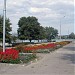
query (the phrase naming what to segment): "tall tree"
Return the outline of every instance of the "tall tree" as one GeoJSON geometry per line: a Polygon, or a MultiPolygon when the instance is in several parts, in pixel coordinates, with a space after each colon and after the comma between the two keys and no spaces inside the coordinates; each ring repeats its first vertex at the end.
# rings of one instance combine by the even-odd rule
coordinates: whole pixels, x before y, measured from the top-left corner
{"type": "Polygon", "coordinates": [[[53,28],[54,27],[45,27],[46,38],[49,40],[54,39],[58,34],[58,30],[53,28]]]}
{"type": "Polygon", "coordinates": [[[12,39],[12,43],[16,43],[16,39],[17,41],[18,39],[17,33],[12,33],[12,37],[11,35],[12,39]]]}
{"type": "Polygon", "coordinates": [[[31,40],[36,39],[40,38],[39,37],[40,31],[40,23],[39,23],[37,18],[32,16],[33,17],[28,16],[30,17],[21,17],[18,23],[19,28],[18,29],[18,35],[19,39],[24,40],[29,39],[31,43],[31,40]]]}
{"type": "Polygon", "coordinates": [[[75,34],[72,32],[69,36],[70,39],[75,39],[75,34]]]}
{"type": "Polygon", "coordinates": [[[40,34],[39,39],[46,39],[46,37],[45,28],[41,26],[40,27],[40,34]]]}
{"type": "MultiPolygon", "coordinates": [[[[6,23],[4,24],[6,24],[5,28],[5,32],[6,42],[10,42],[11,36],[10,31],[13,29],[10,27],[11,25],[9,18],[6,18],[6,23]]],[[[0,15],[0,41],[2,41],[3,37],[3,16],[0,15]]]]}

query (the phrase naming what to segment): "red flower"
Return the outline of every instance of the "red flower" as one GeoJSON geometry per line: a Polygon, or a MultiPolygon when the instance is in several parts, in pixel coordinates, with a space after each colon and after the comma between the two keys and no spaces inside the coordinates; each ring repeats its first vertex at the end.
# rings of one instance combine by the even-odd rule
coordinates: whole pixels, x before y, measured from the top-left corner
{"type": "Polygon", "coordinates": [[[26,51],[30,51],[40,49],[45,49],[52,48],[56,47],[56,44],[52,43],[50,43],[46,45],[41,45],[31,46],[27,46],[23,49],[26,51]]]}
{"type": "Polygon", "coordinates": [[[0,61],[7,60],[12,60],[10,59],[15,60],[19,57],[19,52],[18,51],[11,48],[10,49],[6,49],[5,52],[0,52],[0,61]]]}

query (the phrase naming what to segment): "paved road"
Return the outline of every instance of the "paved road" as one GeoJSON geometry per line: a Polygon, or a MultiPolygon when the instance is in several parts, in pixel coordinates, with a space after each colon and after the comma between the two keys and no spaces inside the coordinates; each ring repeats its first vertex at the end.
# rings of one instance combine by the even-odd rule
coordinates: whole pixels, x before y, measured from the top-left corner
{"type": "Polygon", "coordinates": [[[21,65],[16,65],[2,64],[0,62],[0,75],[75,75],[75,69],[74,71],[75,65],[75,45],[74,47],[75,43],[71,43],[67,45],[62,48],[61,48],[56,51],[49,54],[46,54],[43,59],[38,61],[35,63],[33,63],[27,66],[21,65]]]}

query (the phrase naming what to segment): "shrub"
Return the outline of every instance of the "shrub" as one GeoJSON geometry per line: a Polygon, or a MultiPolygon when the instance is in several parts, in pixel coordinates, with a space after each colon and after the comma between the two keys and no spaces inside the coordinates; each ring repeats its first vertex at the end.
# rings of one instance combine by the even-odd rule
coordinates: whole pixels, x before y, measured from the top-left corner
{"type": "Polygon", "coordinates": [[[20,52],[23,52],[24,50],[24,46],[26,45],[22,44],[18,44],[20,45],[16,45],[15,48],[17,50],[20,52]]]}
{"type": "Polygon", "coordinates": [[[20,54],[19,58],[20,56],[20,61],[23,63],[27,63],[31,61],[31,60],[35,60],[33,59],[37,58],[36,54],[20,54]]]}
{"type": "Polygon", "coordinates": [[[3,49],[0,45],[0,51],[4,50],[3,49]]]}
{"type": "Polygon", "coordinates": [[[49,49],[39,49],[35,51],[38,53],[50,53],[49,49]]]}

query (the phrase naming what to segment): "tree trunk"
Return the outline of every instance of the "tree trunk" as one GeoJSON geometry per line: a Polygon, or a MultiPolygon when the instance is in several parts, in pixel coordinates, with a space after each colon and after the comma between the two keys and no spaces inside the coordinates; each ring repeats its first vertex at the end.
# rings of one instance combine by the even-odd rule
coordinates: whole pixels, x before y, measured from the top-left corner
{"type": "Polygon", "coordinates": [[[42,39],[41,42],[42,44],[42,39]]]}
{"type": "Polygon", "coordinates": [[[22,42],[23,44],[23,39],[22,42]]]}
{"type": "Polygon", "coordinates": [[[31,44],[31,39],[29,39],[29,40],[31,44]]]}
{"type": "Polygon", "coordinates": [[[39,43],[39,38],[38,41],[39,43]]]}

